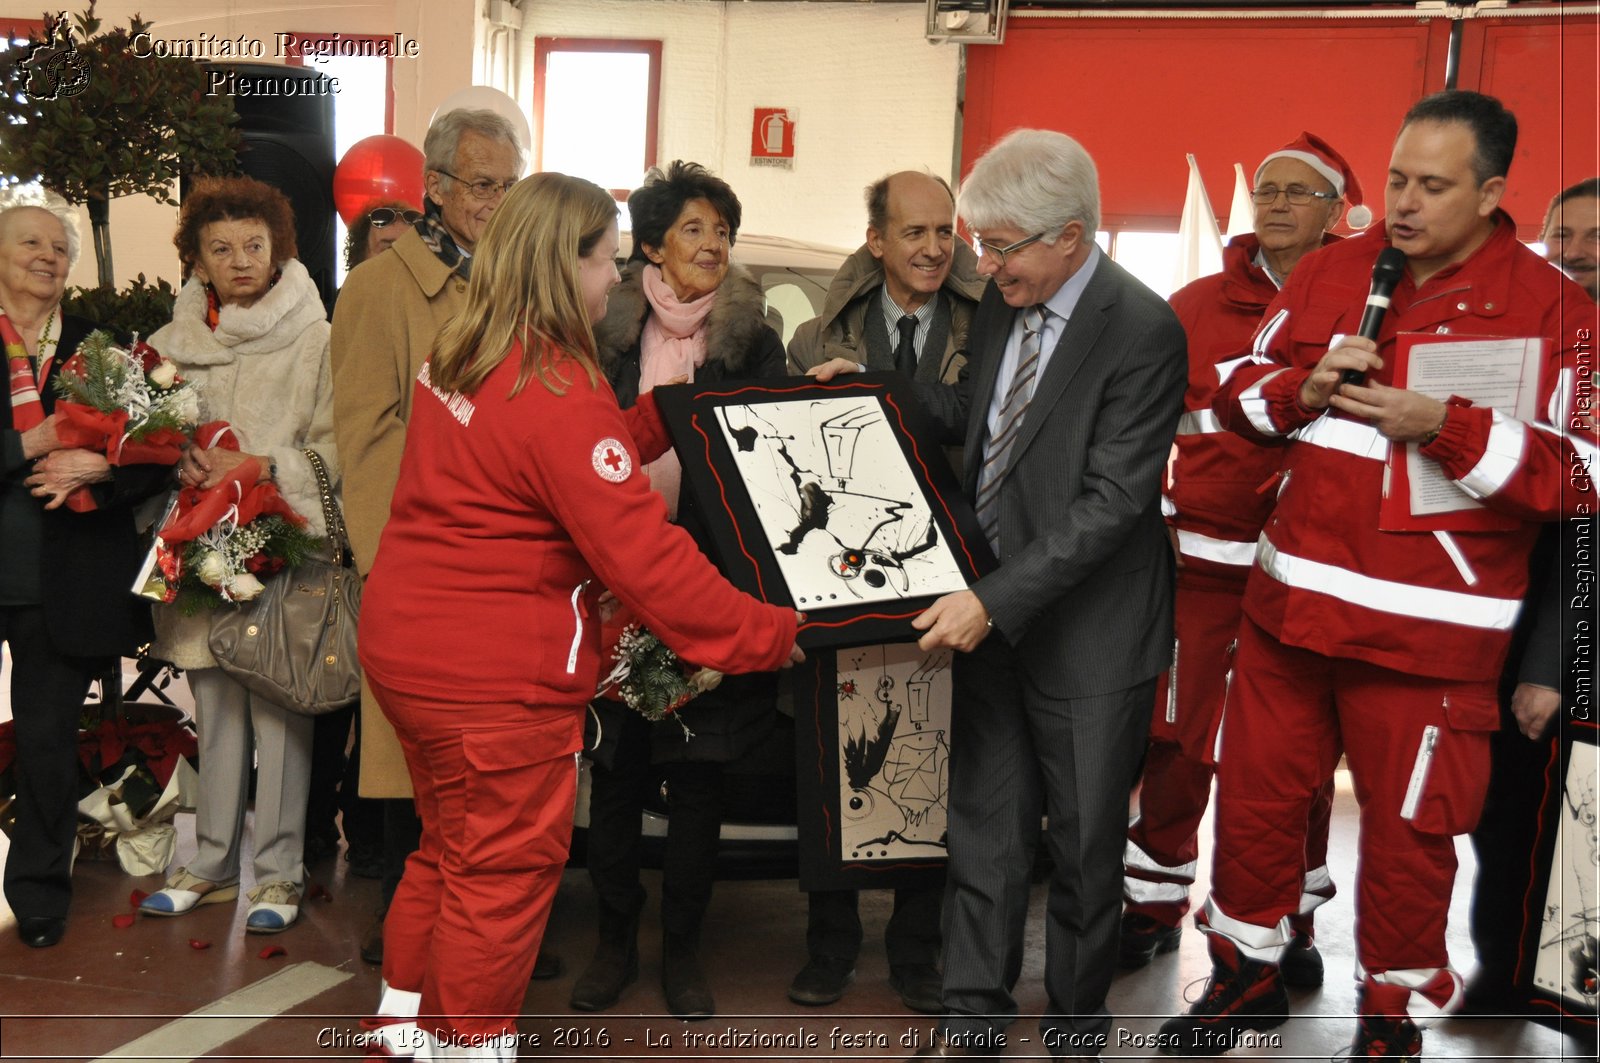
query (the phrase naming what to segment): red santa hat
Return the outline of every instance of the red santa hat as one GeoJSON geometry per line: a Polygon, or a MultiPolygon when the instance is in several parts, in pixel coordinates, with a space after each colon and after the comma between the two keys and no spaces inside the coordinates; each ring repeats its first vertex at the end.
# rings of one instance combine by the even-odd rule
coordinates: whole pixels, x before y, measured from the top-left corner
{"type": "Polygon", "coordinates": [[[1345,220],[1353,228],[1361,229],[1371,224],[1373,217],[1371,210],[1364,205],[1362,191],[1358,178],[1346,160],[1328,143],[1313,133],[1303,131],[1296,139],[1281,149],[1267,155],[1260,164],[1255,174],[1255,180],[1259,182],[1262,172],[1271,161],[1278,158],[1293,158],[1306,164],[1331,183],[1335,193],[1345,199],[1348,206],[1345,220]]]}

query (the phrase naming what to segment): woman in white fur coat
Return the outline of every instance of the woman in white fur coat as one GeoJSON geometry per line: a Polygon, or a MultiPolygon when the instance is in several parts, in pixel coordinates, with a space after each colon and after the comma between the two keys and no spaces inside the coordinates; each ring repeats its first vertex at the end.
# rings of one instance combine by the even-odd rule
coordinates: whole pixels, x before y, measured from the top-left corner
{"type": "MultiPolygon", "coordinates": [[[[177,364],[181,377],[199,384],[206,417],[231,423],[239,450],[190,448],[176,471],[181,484],[208,488],[245,460],[254,459],[264,480],[271,480],[316,536],[326,534],[317,482],[303,449],[317,450],[337,484],[326,313],[307,271],[297,260],[292,209],[282,193],[249,177],[201,181],[184,199],[175,241],[188,280],[176,299],[173,321],[149,338],[154,347],[177,364]]],[[[250,692],[219,670],[208,648],[211,612],[187,616],[170,605],[156,608],[156,655],[186,670],[196,706],[200,755],[200,785],[197,812],[198,855],[141,904],[144,914],[176,917],[200,905],[234,900],[239,892],[242,835],[252,761],[256,764],[254,886],[245,929],[269,934],[287,929],[297,918],[306,883],[302,862],[313,721],[250,692]]]]}

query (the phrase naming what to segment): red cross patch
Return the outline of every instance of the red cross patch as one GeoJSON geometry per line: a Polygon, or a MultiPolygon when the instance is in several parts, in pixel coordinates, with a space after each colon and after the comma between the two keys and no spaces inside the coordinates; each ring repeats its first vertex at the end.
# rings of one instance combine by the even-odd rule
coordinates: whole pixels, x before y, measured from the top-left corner
{"type": "Polygon", "coordinates": [[[591,458],[594,469],[606,481],[621,483],[629,477],[632,471],[632,460],[622,443],[616,439],[608,437],[595,444],[591,458]]]}

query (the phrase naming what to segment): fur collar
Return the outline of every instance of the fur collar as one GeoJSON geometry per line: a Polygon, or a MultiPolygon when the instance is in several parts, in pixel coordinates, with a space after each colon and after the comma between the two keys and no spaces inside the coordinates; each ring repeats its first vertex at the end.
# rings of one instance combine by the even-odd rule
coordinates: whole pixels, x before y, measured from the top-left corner
{"type": "MultiPolygon", "coordinates": [[[[758,338],[766,323],[763,291],[751,273],[734,263],[719,290],[717,298],[706,319],[707,363],[722,363],[730,375],[740,373],[759,349],[758,338]]],[[[650,308],[642,289],[642,269],[647,263],[636,260],[627,264],[620,283],[611,291],[606,316],[595,330],[602,370],[609,376],[624,359],[637,361],[640,336],[650,308]]]]}
{"type": "Polygon", "coordinates": [[[173,318],[162,341],[173,349],[161,351],[184,365],[214,365],[232,362],[236,357],[284,350],[312,325],[327,318],[318,291],[302,263],[292,259],[282,264],[280,281],[251,307],[224,306],[219,313],[219,324],[214,333],[205,322],[207,301],[204,285],[193,276],[180,291],[175,302],[173,318]]]}

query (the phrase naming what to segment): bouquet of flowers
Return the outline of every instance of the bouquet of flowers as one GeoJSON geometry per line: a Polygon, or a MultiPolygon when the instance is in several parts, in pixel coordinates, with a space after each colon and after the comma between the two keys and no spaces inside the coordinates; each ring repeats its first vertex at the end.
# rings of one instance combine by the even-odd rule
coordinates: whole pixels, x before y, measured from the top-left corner
{"type": "MultiPolygon", "coordinates": [[[[201,411],[195,385],[180,379],[175,364],[144,343],[136,341],[130,350],[116,346],[104,330],[91,333],[61,368],[54,384],[60,398],[55,407],[58,437],[66,447],[90,449],[104,454],[112,465],[147,464],[171,465],[178,460],[201,411]]],[[[67,498],[68,507],[81,513],[96,508],[88,489],[80,487],[67,498]]]]}
{"type": "Polygon", "coordinates": [[[683,729],[687,738],[692,734],[683,721],[673,715],[695,697],[718,686],[723,677],[721,672],[688,664],[644,626],[624,617],[615,617],[603,626],[602,643],[610,648],[609,656],[616,663],[598,686],[598,695],[621,701],[648,720],[658,721],[673,717],[683,729]]]}
{"type": "MultiPolygon", "coordinates": [[[[261,594],[266,579],[286,568],[300,564],[326,543],[305,530],[305,520],[283,499],[272,482],[258,482],[260,471],[255,460],[246,460],[232,470],[220,483],[207,489],[189,488],[180,492],[173,510],[158,532],[151,564],[142,579],[139,593],[162,602],[178,602],[186,615],[227,602],[250,601],[261,594]]],[[[196,429],[196,443],[204,448],[220,447],[236,450],[239,445],[225,422],[214,422],[196,429]]]]}

